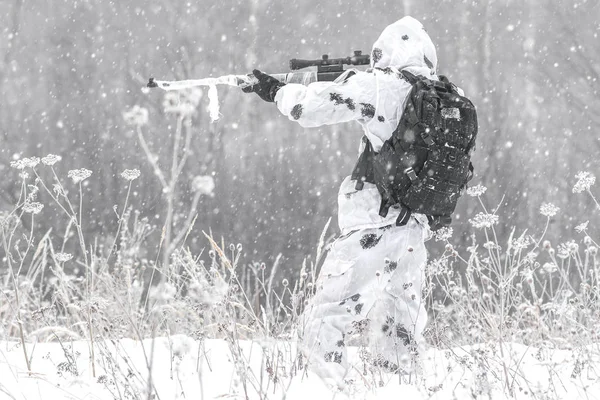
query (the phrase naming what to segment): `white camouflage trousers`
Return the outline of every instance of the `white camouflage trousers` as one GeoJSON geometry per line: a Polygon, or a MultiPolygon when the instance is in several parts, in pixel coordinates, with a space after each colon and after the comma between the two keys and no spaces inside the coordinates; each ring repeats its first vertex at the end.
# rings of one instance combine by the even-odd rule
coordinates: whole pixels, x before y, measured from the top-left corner
{"type": "Polygon", "coordinates": [[[401,227],[393,225],[380,228],[365,229],[352,232],[339,238],[331,245],[317,281],[317,292],[310,301],[303,315],[304,330],[302,341],[303,352],[308,359],[310,369],[323,378],[333,378],[338,382],[346,376],[349,368],[346,346],[357,338],[368,347],[370,355],[369,362],[371,366],[381,367],[388,372],[404,373],[410,371],[412,358],[417,352],[427,317],[421,294],[423,282],[422,274],[426,263],[426,250],[424,244],[425,227],[413,217],[406,225],[401,227]]]}

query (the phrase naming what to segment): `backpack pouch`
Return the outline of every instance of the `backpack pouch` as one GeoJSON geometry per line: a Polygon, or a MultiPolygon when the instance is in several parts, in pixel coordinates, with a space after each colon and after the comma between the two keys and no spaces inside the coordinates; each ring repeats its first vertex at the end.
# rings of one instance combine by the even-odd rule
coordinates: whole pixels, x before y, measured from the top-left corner
{"type": "Polygon", "coordinates": [[[467,180],[469,173],[469,157],[460,151],[448,148],[429,152],[429,157],[417,175],[418,179],[412,182],[402,198],[401,203],[412,211],[428,215],[449,216],[454,212],[461,190],[467,180]]]}

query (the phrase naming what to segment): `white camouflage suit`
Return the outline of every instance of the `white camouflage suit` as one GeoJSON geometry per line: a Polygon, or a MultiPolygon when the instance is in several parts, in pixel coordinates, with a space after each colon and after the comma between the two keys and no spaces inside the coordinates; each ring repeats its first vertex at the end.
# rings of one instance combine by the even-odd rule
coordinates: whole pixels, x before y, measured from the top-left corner
{"type": "MultiPolygon", "coordinates": [[[[410,370],[411,355],[416,352],[427,317],[421,296],[423,281],[422,275],[426,260],[424,242],[430,233],[426,217],[415,213],[405,226],[395,226],[400,210],[391,208],[385,219],[379,215],[381,197],[375,185],[366,182],[361,191],[355,190],[356,182],[347,177],[343,182],[338,195],[340,236],[330,247],[317,281],[317,292],[310,302],[304,314],[303,350],[309,359],[309,366],[324,378],[333,378],[339,383],[348,371],[349,367],[345,348],[351,337],[358,335],[367,340],[371,356],[371,364],[397,373],[410,370]]],[[[287,84],[278,91],[275,100],[280,111],[304,127],[313,127],[350,121],[358,121],[376,153],[391,135],[398,125],[411,85],[398,73],[403,68],[414,74],[436,79],[437,57],[433,43],[420,22],[410,17],[405,17],[385,28],[375,43],[371,55],[371,70],[346,73],[334,82],[316,82],[309,85],[287,84]]]]}

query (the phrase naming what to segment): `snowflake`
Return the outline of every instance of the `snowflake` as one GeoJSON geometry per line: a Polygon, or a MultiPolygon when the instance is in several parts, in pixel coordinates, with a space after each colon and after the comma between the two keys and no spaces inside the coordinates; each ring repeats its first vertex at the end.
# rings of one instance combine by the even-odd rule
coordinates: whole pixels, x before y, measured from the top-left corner
{"type": "Polygon", "coordinates": [[[478,229],[485,228],[491,228],[495,224],[499,223],[499,217],[494,214],[490,214],[479,212],[474,218],[469,220],[469,221],[474,227],[478,229]]]}
{"type": "Polygon", "coordinates": [[[42,158],[41,160],[43,164],[48,166],[52,166],[59,161],[61,161],[62,157],[57,155],[52,154],[48,154],[48,155],[42,158]]]}
{"type": "Polygon", "coordinates": [[[148,116],[149,114],[147,109],[136,105],[129,111],[123,113],[124,120],[127,125],[136,126],[142,126],[148,124],[148,116]]]}
{"type": "Polygon", "coordinates": [[[197,176],[193,178],[192,185],[192,190],[201,194],[208,195],[212,196],[215,186],[214,179],[210,176],[204,175],[206,176],[197,176]]]}
{"type": "Polygon", "coordinates": [[[467,193],[469,196],[476,197],[483,195],[487,190],[487,188],[480,184],[478,184],[474,186],[467,189],[467,193]]]}
{"type": "Polygon", "coordinates": [[[573,193],[582,193],[582,192],[590,189],[592,185],[594,185],[596,179],[594,175],[588,172],[581,171],[575,176],[578,180],[572,189],[573,193]]]}
{"type": "Polygon", "coordinates": [[[136,179],[140,176],[140,171],[137,169],[126,169],[120,174],[122,175],[120,176],[129,181],[132,181],[136,179]]]}
{"type": "Polygon", "coordinates": [[[72,254],[68,253],[56,253],[55,256],[56,261],[60,262],[61,263],[67,262],[73,258],[72,254]]]}
{"type": "Polygon", "coordinates": [[[552,217],[556,215],[560,208],[551,203],[543,203],[540,207],[540,213],[544,216],[548,217],[552,217]]]}
{"type": "Polygon", "coordinates": [[[10,166],[17,169],[22,170],[26,168],[33,168],[39,164],[40,160],[38,157],[32,157],[30,158],[24,158],[19,160],[13,161],[10,162],[10,166]]]}
{"type": "Polygon", "coordinates": [[[588,227],[589,221],[590,220],[586,221],[585,222],[578,225],[574,228],[578,233],[581,233],[586,231],[588,227]]]}
{"type": "Polygon", "coordinates": [[[23,206],[23,211],[27,213],[37,214],[40,213],[44,206],[44,205],[38,202],[26,202],[23,206]]]}
{"type": "Polygon", "coordinates": [[[70,170],[68,173],[68,177],[72,179],[74,183],[79,183],[91,176],[92,172],[92,171],[89,170],[84,168],[80,168],[82,169],[70,170]]]}

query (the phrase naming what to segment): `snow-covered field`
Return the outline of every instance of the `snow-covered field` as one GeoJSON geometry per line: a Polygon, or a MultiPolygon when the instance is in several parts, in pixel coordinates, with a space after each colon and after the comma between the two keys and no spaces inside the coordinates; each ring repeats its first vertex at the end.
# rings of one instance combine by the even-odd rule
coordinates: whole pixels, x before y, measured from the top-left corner
{"type": "Polygon", "coordinates": [[[187,336],[177,335],[142,341],[124,340],[95,343],[95,377],[90,362],[88,341],[40,343],[27,345],[31,360],[32,373],[28,374],[20,344],[16,342],[0,342],[0,399],[146,399],[321,399],[329,398],[384,399],[501,399],[505,398],[528,399],[600,399],[600,344],[568,351],[504,344],[502,359],[499,345],[484,345],[446,350],[429,349],[425,354],[421,373],[409,383],[400,381],[398,376],[376,376],[362,373],[363,368],[353,347],[349,350],[356,361],[356,371],[348,377],[351,382],[344,391],[331,389],[316,376],[297,367],[295,345],[280,341],[243,341],[233,346],[222,340],[196,341],[187,336]]]}
{"type": "MultiPolygon", "coordinates": [[[[549,203],[542,204],[539,213],[547,219],[543,233],[515,232],[500,241],[495,229],[500,217],[488,211],[482,198],[486,189],[479,184],[466,192],[480,201],[483,211],[468,220],[486,241],[480,242],[473,233],[471,245],[454,248],[451,229],[437,231],[435,240],[445,244],[443,255],[432,257],[425,269],[427,282],[421,293],[430,314],[430,325],[423,334],[430,347],[421,352],[421,362],[414,376],[385,375],[377,368],[363,364],[360,349],[349,347],[353,368],[341,387],[332,387],[305,369],[306,360],[299,356],[294,340],[298,337],[303,309],[314,292],[317,264],[325,244],[326,225],[314,257],[302,264],[297,277],[288,276],[277,285],[280,257],[271,265],[245,260],[243,245],[224,242],[205,233],[207,251],[195,256],[185,244],[193,219],[181,230],[180,245],[162,246],[155,255],[139,250],[155,248],[147,240],[151,227],[129,211],[126,198],[115,234],[98,246],[96,237],[85,238],[79,215],[52,167],[60,158],[50,155],[41,159],[23,159],[14,165],[32,170],[35,181],[23,175],[21,200],[10,213],[0,215],[5,274],[0,283],[0,399],[116,399],[120,400],[211,399],[291,399],[322,398],[383,399],[600,399],[600,242],[588,235],[588,222],[575,227],[582,240],[568,240],[554,245],[544,237],[559,208],[549,203]],[[65,214],[64,237],[38,233],[33,217],[45,207],[35,197],[43,188],[65,214]],[[34,168],[41,162],[52,170],[58,198],[34,168]],[[65,244],[77,239],[80,243],[72,246],[75,255],[66,252],[65,244]],[[31,227],[23,226],[24,213],[31,213],[31,227]],[[160,255],[163,247],[171,251],[160,255]]],[[[590,189],[596,177],[581,172],[573,189],[584,190],[598,203],[590,189]]],[[[68,175],[79,184],[79,202],[84,201],[81,180],[89,179],[91,171],[79,168],[68,175]]],[[[121,175],[129,182],[128,194],[140,171],[127,170],[121,175]]]]}

